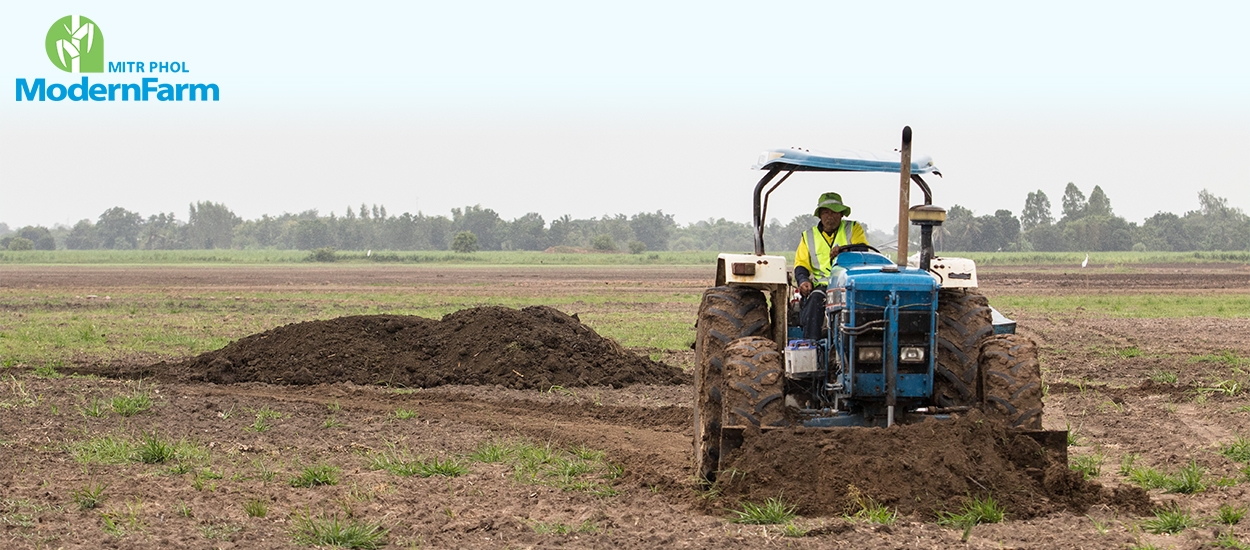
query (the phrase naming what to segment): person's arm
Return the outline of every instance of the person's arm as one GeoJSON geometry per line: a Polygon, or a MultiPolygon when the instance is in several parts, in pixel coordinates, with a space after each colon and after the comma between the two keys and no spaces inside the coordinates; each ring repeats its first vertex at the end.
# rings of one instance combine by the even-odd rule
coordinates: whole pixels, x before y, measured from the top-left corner
{"type": "Polygon", "coordinates": [[[810,275],[811,270],[809,249],[806,240],[806,232],[800,237],[800,242],[795,255],[795,266],[794,271],[796,283],[801,294],[805,296],[811,289],[810,275]]]}

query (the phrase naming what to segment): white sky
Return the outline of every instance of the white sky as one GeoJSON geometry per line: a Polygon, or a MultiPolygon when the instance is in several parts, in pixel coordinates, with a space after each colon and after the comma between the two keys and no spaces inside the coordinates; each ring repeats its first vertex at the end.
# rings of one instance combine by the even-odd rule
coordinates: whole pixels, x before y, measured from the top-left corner
{"type": "MultiPolygon", "coordinates": [[[[244,218],[312,209],[341,214],[348,205],[381,204],[393,215],[406,211],[448,215],[451,208],[481,203],[509,220],[536,211],[548,219],[663,210],[683,224],[712,217],[750,221],[750,191],[761,174],[747,169],[770,146],[884,151],[897,147],[902,126],[913,126],[916,152],[932,156],[946,178],[932,181],[938,205],[960,204],[984,215],[1005,207],[1019,214],[1028,191],[1045,190],[1058,216],[1063,187],[1072,180],[1087,194],[1101,184],[1117,214],[1138,222],[1160,210],[1181,214],[1197,208],[1197,191],[1205,188],[1250,211],[1250,180],[1245,169],[1250,140],[1249,2],[808,2],[301,2],[80,2],[9,3],[0,19],[0,82],[10,90],[0,97],[0,221],[10,226],[70,224],[118,205],[147,215],[171,211],[186,222],[188,205],[197,199],[224,203],[244,218]],[[185,61],[190,74],[157,76],[164,82],[217,83],[223,94],[219,103],[16,103],[16,78],[77,82],[48,61],[42,45],[50,23],[75,11],[94,20],[106,36],[106,61],[185,61]]],[[[897,219],[896,175],[797,175],[775,193],[769,216],[787,219],[809,209],[820,191],[839,190],[861,220],[887,231],[897,219]]],[[[102,74],[89,75],[93,82],[134,82],[143,75],[102,74]]]]}

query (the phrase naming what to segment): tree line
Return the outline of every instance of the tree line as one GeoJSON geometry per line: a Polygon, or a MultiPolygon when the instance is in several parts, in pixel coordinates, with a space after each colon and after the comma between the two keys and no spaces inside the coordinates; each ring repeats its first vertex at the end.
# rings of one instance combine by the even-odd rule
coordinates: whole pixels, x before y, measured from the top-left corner
{"type": "MultiPolygon", "coordinates": [[[[104,211],[96,220],[84,219],[69,227],[28,226],[12,230],[0,222],[0,249],[14,250],[93,249],[235,249],[444,250],[543,250],[554,247],[630,252],[675,250],[748,251],[753,249],[753,232],[750,224],[713,217],[682,226],[662,211],[574,219],[567,215],[548,221],[535,212],[507,221],[491,209],[477,205],[451,209],[451,216],[403,213],[395,216],[379,205],[346,208],[343,214],[322,215],[316,210],[244,220],[220,203],[198,202],[190,205],[185,222],[171,212],[145,216],[118,206],[104,211]]],[[[1161,211],[1138,225],[1114,214],[1109,197],[1096,185],[1088,197],[1074,184],[1069,182],[1062,195],[1060,216],[1055,219],[1051,202],[1042,190],[1029,193],[1019,216],[1005,208],[981,217],[959,204],[949,208],[947,222],[935,232],[938,249],[952,251],[1141,251],[1250,250],[1250,216],[1205,190],[1199,192],[1199,209],[1179,215],[1161,211]]],[[[764,229],[770,253],[782,252],[794,247],[800,234],[816,222],[806,212],[785,223],[773,218],[764,229]]],[[[895,234],[869,229],[869,242],[888,245],[895,234]]]]}

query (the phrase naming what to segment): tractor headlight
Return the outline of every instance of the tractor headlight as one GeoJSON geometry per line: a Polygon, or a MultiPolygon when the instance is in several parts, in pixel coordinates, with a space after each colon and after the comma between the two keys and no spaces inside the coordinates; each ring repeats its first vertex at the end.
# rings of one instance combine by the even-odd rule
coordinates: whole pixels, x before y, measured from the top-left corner
{"type": "Polygon", "coordinates": [[[857,351],[857,358],[859,362],[882,362],[882,347],[859,347],[857,351]]]}
{"type": "Polygon", "coordinates": [[[920,347],[904,347],[900,349],[900,362],[911,363],[916,363],[924,361],[925,355],[924,348],[920,347]]]}

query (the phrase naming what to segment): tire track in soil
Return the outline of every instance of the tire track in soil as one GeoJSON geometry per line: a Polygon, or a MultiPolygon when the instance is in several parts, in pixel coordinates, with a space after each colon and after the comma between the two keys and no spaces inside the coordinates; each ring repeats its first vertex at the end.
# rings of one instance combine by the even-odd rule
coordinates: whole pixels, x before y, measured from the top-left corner
{"type": "MultiPolygon", "coordinates": [[[[165,385],[177,394],[189,395],[200,393],[202,397],[268,399],[281,403],[324,404],[336,402],[342,407],[376,412],[381,416],[389,415],[396,407],[411,407],[423,418],[438,417],[498,432],[503,436],[517,434],[567,447],[581,445],[606,451],[610,460],[625,465],[623,481],[658,486],[664,489],[685,488],[691,485],[690,448],[691,409],[671,405],[652,407],[597,406],[591,403],[554,403],[526,400],[505,402],[489,398],[484,399],[466,392],[396,394],[380,388],[331,386],[292,387],[270,386],[216,386],[206,390],[203,385],[165,385]]],[[[688,496],[680,492],[667,494],[669,502],[689,504],[688,496]]]]}

